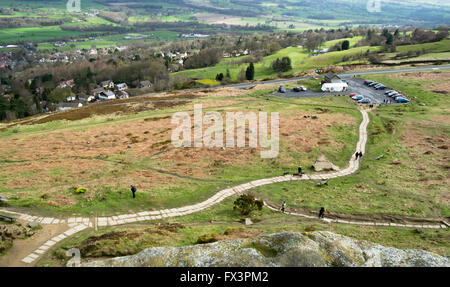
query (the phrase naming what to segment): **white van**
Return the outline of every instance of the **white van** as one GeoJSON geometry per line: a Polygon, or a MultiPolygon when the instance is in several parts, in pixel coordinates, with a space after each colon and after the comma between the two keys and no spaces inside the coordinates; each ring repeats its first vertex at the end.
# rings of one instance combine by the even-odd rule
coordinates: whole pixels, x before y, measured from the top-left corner
{"type": "Polygon", "coordinates": [[[342,83],[324,83],[321,88],[323,92],[339,92],[346,91],[348,88],[348,84],[344,82],[340,82],[342,83]]]}

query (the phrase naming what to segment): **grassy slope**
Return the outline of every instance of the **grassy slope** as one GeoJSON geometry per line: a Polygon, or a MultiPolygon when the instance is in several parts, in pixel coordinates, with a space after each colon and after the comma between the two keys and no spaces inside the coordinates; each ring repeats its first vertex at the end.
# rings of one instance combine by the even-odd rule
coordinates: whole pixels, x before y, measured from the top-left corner
{"type": "Polygon", "coordinates": [[[206,234],[217,234],[222,235],[227,229],[241,229],[241,234],[268,234],[288,231],[297,232],[330,231],[362,240],[367,240],[384,245],[404,249],[422,249],[448,256],[450,252],[450,233],[446,230],[423,230],[421,234],[410,228],[372,227],[338,224],[328,224],[313,220],[309,220],[273,212],[265,208],[260,212],[254,213],[251,217],[255,224],[248,227],[236,222],[242,218],[237,212],[233,211],[233,199],[227,199],[213,208],[191,215],[135,225],[101,229],[96,232],[89,230],[59,243],[38,262],[38,266],[61,266],[65,264],[68,258],[64,255],[66,250],[75,246],[79,246],[81,242],[90,237],[122,231],[135,232],[144,232],[145,236],[141,236],[133,240],[126,239],[118,240],[105,240],[99,241],[91,252],[117,253],[122,252],[131,255],[149,247],[162,246],[185,246],[195,244],[199,236],[206,234]],[[160,229],[156,233],[157,223],[178,223],[186,226],[175,232],[170,232],[160,229]]]}
{"type": "MultiPolygon", "coordinates": [[[[450,128],[446,123],[430,119],[439,116],[443,116],[447,113],[450,102],[444,95],[431,92],[425,86],[433,81],[406,79],[395,79],[389,76],[382,76],[378,75],[370,77],[404,93],[414,101],[409,105],[383,107],[370,114],[371,120],[369,127],[369,139],[366,153],[362,162],[362,167],[356,174],[343,178],[331,180],[328,186],[316,187],[314,182],[288,183],[266,186],[258,189],[258,194],[278,202],[287,199],[291,206],[307,207],[315,209],[325,206],[330,210],[352,213],[373,213],[436,217],[443,216],[450,217],[450,207],[443,199],[448,187],[445,180],[448,176],[448,171],[437,160],[442,159],[442,154],[420,154],[413,148],[406,148],[404,143],[401,139],[406,127],[417,127],[422,134],[430,136],[449,134],[450,128]],[[384,155],[384,159],[378,160],[374,159],[380,155],[384,155]],[[424,107],[418,105],[419,103],[428,105],[424,107]],[[433,125],[423,125],[429,123],[433,125]]],[[[433,145],[429,147],[436,152],[440,150],[433,145]]]]}
{"type": "MultiPolygon", "coordinates": [[[[78,204],[67,207],[52,207],[46,204],[46,200],[41,197],[48,187],[45,183],[24,189],[8,189],[1,186],[0,191],[11,199],[10,203],[12,206],[33,208],[52,213],[59,212],[68,213],[75,212],[85,214],[89,214],[94,211],[107,214],[131,209],[158,208],[169,208],[194,203],[207,198],[219,190],[228,186],[260,178],[278,175],[287,170],[294,170],[299,162],[303,164],[310,164],[320,153],[324,153],[339,164],[344,164],[348,156],[352,153],[353,145],[356,140],[356,125],[354,126],[337,126],[328,128],[327,133],[341,146],[340,150],[345,158],[336,155],[336,148],[331,145],[323,145],[307,154],[288,150],[281,137],[280,157],[273,160],[269,159],[263,160],[259,158],[259,154],[252,155],[248,162],[253,163],[249,168],[238,165],[230,166],[220,166],[212,168],[213,174],[201,180],[185,178],[174,178],[175,182],[166,184],[138,193],[138,200],[132,200],[129,195],[128,175],[135,171],[156,168],[162,170],[174,170],[174,166],[150,157],[138,157],[129,151],[111,156],[106,160],[107,167],[92,173],[90,178],[81,182],[71,176],[66,169],[56,168],[47,175],[55,180],[51,188],[59,187],[64,195],[77,198],[78,204]],[[95,195],[93,199],[74,195],[70,187],[88,183],[100,178],[110,178],[114,174],[111,184],[96,187],[92,191],[95,195]],[[106,197],[107,201],[101,201],[101,197],[106,197]]],[[[317,113],[316,107],[321,106],[327,107],[330,113],[343,113],[348,114],[359,119],[360,115],[352,106],[351,102],[346,98],[339,97],[323,99],[295,100],[291,101],[283,100],[269,96],[258,97],[267,93],[259,91],[249,96],[245,96],[240,99],[241,104],[234,105],[239,110],[246,106],[251,110],[256,110],[263,107],[266,112],[279,111],[286,116],[301,113],[317,113]],[[266,97],[274,100],[267,102],[266,97]],[[337,108],[330,107],[331,103],[337,108]]],[[[112,122],[104,118],[95,118],[72,122],[52,122],[40,125],[17,127],[1,132],[0,139],[4,139],[71,130],[85,130],[95,126],[104,125],[118,124],[145,118],[153,115],[172,112],[183,108],[147,112],[117,118],[112,122]],[[14,134],[13,130],[19,131],[14,134]]],[[[17,178],[29,177],[34,178],[40,176],[37,172],[21,172],[11,177],[0,173],[0,182],[6,183],[17,178]]],[[[0,155],[4,164],[13,167],[15,162],[8,162],[9,154],[0,155]]],[[[206,98],[202,102],[221,100],[216,98],[210,100],[206,98]]],[[[190,104],[184,108],[193,108],[190,104]]],[[[20,152],[16,149],[9,152],[20,152]]]]}
{"type": "MultiPolygon", "coordinates": [[[[379,49],[379,47],[364,47],[350,48],[349,50],[343,51],[332,52],[316,56],[309,56],[307,51],[302,48],[294,47],[287,47],[289,48],[282,49],[275,54],[264,57],[262,61],[255,64],[255,79],[264,79],[277,77],[277,73],[272,70],[271,63],[278,58],[286,57],[290,57],[292,62],[292,70],[283,74],[283,76],[317,68],[323,68],[329,65],[339,64],[345,56],[352,56],[364,53],[368,50],[375,51],[379,49]]],[[[192,78],[201,79],[215,79],[215,76],[219,73],[225,73],[229,68],[232,79],[235,80],[238,76],[241,70],[246,68],[249,64],[234,64],[233,62],[242,58],[240,57],[231,59],[229,58],[224,59],[218,64],[216,66],[198,69],[187,70],[176,73],[173,75],[181,75],[192,78]]],[[[324,47],[334,45],[337,41],[331,41],[324,44],[324,47]]]]}

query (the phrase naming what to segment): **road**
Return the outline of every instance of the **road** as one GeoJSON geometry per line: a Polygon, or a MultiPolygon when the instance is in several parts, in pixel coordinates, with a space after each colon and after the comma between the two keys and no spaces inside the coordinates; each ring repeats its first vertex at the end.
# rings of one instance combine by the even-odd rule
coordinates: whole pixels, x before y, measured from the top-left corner
{"type": "MultiPolygon", "coordinates": [[[[377,74],[384,74],[404,72],[427,71],[439,70],[450,69],[450,65],[441,65],[439,66],[433,66],[419,67],[407,68],[384,70],[368,71],[347,73],[337,74],[343,78],[350,78],[354,76],[366,75],[377,74]]],[[[250,88],[256,85],[273,84],[280,84],[299,81],[300,80],[315,78],[321,76],[310,76],[306,77],[302,77],[286,79],[274,80],[259,82],[243,84],[225,86],[230,87],[241,89],[245,89],[250,88]]]]}

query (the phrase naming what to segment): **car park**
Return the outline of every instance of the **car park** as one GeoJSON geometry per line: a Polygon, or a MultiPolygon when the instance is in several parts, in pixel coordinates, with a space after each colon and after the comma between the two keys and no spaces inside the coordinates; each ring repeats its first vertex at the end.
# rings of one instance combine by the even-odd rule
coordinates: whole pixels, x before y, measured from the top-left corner
{"type": "Polygon", "coordinates": [[[363,99],[356,101],[359,103],[371,103],[371,100],[368,98],[363,98],[363,99]]]}

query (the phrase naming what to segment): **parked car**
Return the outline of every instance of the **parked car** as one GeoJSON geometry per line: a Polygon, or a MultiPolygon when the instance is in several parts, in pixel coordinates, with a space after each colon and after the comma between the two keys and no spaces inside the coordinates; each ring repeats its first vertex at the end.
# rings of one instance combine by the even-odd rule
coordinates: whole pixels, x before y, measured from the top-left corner
{"type": "Polygon", "coordinates": [[[352,99],[358,101],[358,100],[362,100],[364,97],[360,95],[355,95],[357,96],[352,97],[352,99]]]}
{"type": "Polygon", "coordinates": [[[393,98],[400,97],[404,97],[404,95],[403,94],[395,93],[397,94],[393,94],[389,97],[393,98]]]}
{"type": "Polygon", "coordinates": [[[398,94],[398,92],[393,90],[394,91],[389,91],[385,93],[387,96],[392,96],[390,95],[398,94]]]}
{"type": "Polygon", "coordinates": [[[306,89],[304,86],[300,86],[298,87],[294,87],[293,90],[295,92],[307,91],[307,87],[306,89]]]}
{"type": "Polygon", "coordinates": [[[348,96],[351,98],[357,95],[353,93],[352,93],[348,96]]]}
{"type": "Polygon", "coordinates": [[[375,86],[376,85],[380,83],[377,82],[371,82],[373,83],[369,83],[368,86],[371,87],[375,86]]]}
{"type": "Polygon", "coordinates": [[[389,93],[396,92],[395,90],[388,90],[384,92],[386,93],[384,94],[388,95],[389,93]]]}
{"type": "Polygon", "coordinates": [[[286,93],[286,88],[285,90],[284,86],[280,86],[278,90],[278,92],[282,93],[286,93]]]}
{"type": "Polygon", "coordinates": [[[393,99],[396,101],[399,99],[407,99],[403,96],[398,96],[393,99]]]}
{"type": "Polygon", "coordinates": [[[405,98],[400,98],[402,97],[398,98],[397,101],[396,99],[397,103],[407,103],[411,101],[405,98]]]}
{"type": "Polygon", "coordinates": [[[366,85],[368,85],[374,82],[374,81],[369,80],[365,80],[364,83],[366,85]]]}
{"type": "Polygon", "coordinates": [[[363,99],[356,101],[359,103],[371,103],[371,100],[368,98],[363,98],[363,99]]]}
{"type": "Polygon", "coordinates": [[[380,85],[376,85],[375,88],[375,89],[379,90],[383,90],[387,88],[385,85],[381,84],[380,85]]]}

